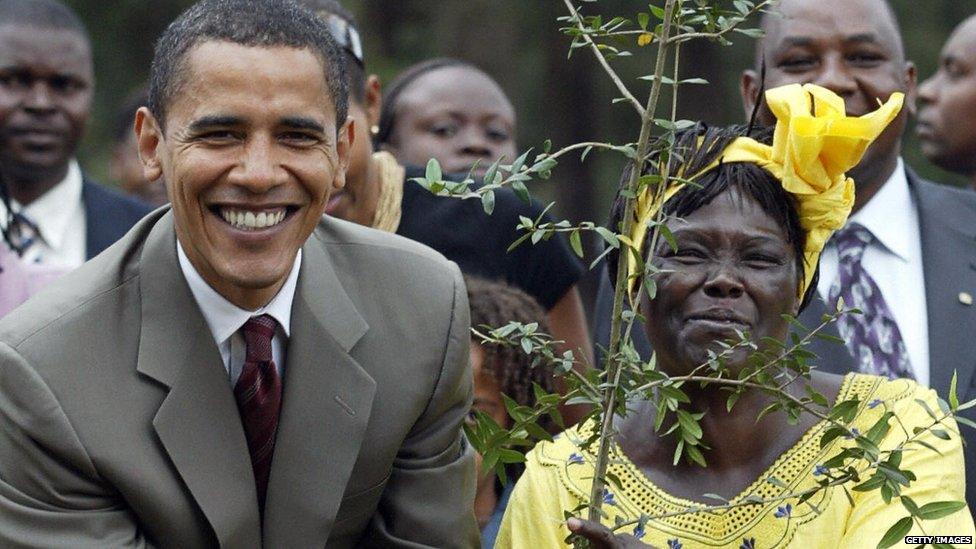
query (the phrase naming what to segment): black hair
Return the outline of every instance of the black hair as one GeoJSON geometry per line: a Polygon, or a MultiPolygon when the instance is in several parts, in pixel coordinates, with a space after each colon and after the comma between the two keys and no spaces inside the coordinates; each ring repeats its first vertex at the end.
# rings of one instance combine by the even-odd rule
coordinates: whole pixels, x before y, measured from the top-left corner
{"type": "Polygon", "coordinates": [[[414,82],[425,74],[447,67],[461,67],[470,69],[486,75],[481,69],[470,63],[458,59],[445,57],[427,60],[410,66],[393,79],[387,87],[383,97],[383,103],[380,115],[379,130],[375,138],[377,144],[389,143],[393,132],[396,119],[399,100],[405,90],[414,82]]]}
{"type": "MultiPolygon", "coordinates": [[[[364,103],[365,97],[367,74],[364,66],[357,58],[354,53],[347,48],[341,48],[346,59],[346,74],[350,96],[360,105],[364,103]]],[[[360,35],[358,22],[353,14],[336,0],[298,0],[301,4],[321,17],[328,16],[334,16],[343,20],[360,35]]]]}
{"type": "Polygon", "coordinates": [[[74,32],[83,37],[86,43],[90,44],[90,39],[87,31],[82,21],[72,9],[57,0],[0,0],[0,25],[14,25],[48,29],[65,30],[74,32]]]}
{"type": "Polygon", "coordinates": [[[348,86],[345,74],[345,60],[324,22],[307,9],[290,0],[201,0],[182,13],[164,32],[157,42],[150,72],[149,108],[161,125],[165,124],[166,107],[179,92],[184,76],[186,56],[193,47],[208,41],[226,41],[249,47],[267,47],[282,46],[311,50],[320,60],[335,110],[337,123],[341,125],[347,117],[348,86]]]}
{"type": "MultiPolygon", "coordinates": [[[[524,324],[537,323],[539,332],[550,333],[546,320],[546,312],[535,299],[521,290],[499,281],[493,281],[466,274],[465,279],[471,315],[470,324],[474,329],[499,328],[513,321],[524,324]]],[[[501,392],[523,406],[534,406],[536,402],[533,384],[537,384],[548,393],[556,392],[557,388],[551,365],[546,364],[527,354],[519,347],[509,346],[479,342],[484,353],[483,367],[497,382],[501,392]]],[[[524,463],[513,463],[505,466],[508,483],[517,480],[524,470],[524,463]]],[[[554,435],[558,428],[547,415],[539,419],[539,425],[554,435]]],[[[501,494],[503,487],[496,479],[496,493],[501,494]]]]}
{"type": "MultiPolygon", "coordinates": [[[[668,216],[686,217],[710,203],[719,195],[734,188],[744,197],[750,198],[783,229],[787,242],[794,247],[798,284],[805,280],[806,266],[804,260],[806,234],[801,226],[795,198],[783,189],[781,182],[757,164],[745,162],[723,163],[694,179],[694,184],[687,184],[663,205],[663,213],[668,216]]],[[[671,174],[677,173],[679,169],[689,177],[698,174],[724,152],[725,148],[738,137],[748,136],[768,146],[772,141],[772,128],[753,129],[746,126],[712,127],[702,124],[677,133],[674,147],[669,151],[672,155],[671,174]]],[[[612,230],[619,230],[624,214],[624,199],[619,195],[612,208],[609,226],[612,230]]],[[[800,311],[804,309],[814,294],[819,276],[818,265],[813,265],[814,276],[801,301],[800,311]]],[[[615,275],[620,257],[619,250],[613,249],[607,256],[611,284],[615,283],[615,275]]],[[[665,159],[656,154],[645,163],[642,175],[659,173],[658,164],[665,159]]],[[[629,163],[621,178],[621,189],[626,188],[634,165],[629,163]]],[[[641,253],[646,258],[650,239],[646,239],[641,253]]]]}
{"type": "Polygon", "coordinates": [[[139,108],[148,105],[148,88],[144,86],[129,94],[115,114],[113,133],[113,137],[115,144],[121,144],[127,141],[129,137],[133,134],[133,126],[135,115],[139,108]]]}

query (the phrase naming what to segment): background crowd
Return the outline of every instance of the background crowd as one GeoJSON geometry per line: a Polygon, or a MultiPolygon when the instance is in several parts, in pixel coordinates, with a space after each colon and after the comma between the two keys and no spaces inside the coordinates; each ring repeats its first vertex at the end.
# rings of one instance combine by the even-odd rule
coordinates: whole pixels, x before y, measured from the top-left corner
{"type": "MultiPolygon", "coordinates": [[[[560,144],[595,138],[613,140],[634,134],[608,101],[612,95],[588,59],[565,60],[565,41],[553,23],[562,6],[499,2],[349,2],[345,9],[328,0],[303,1],[326,21],[348,64],[349,115],[357,124],[345,189],[326,204],[326,213],[424,243],[457,262],[466,274],[508,283],[468,278],[473,325],[512,320],[543,323],[569,348],[591,358],[591,337],[605,344],[607,277],[601,267],[589,275],[560,238],[505,254],[519,215],[539,216],[542,206],[501,195],[493,218],[482,215],[479,203],[438,200],[408,181],[430,157],[437,157],[447,172],[467,172],[475,159],[485,163],[549,138],[560,144]]],[[[835,374],[854,371],[913,379],[944,392],[953,369],[960,371],[962,395],[970,394],[973,355],[959,330],[974,325],[971,313],[976,287],[969,285],[976,258],[976,164],[976,20],[964,2],[930,1],[920,10],[916,3],[893,1],[890,15],[879,1],[863,0],[864,8],[880,14],[868,52],[822,29],[839,27],[841,14],[810,16],[813,41],[807,53],[770,66],[765,86],[811,81],[841,95],[858,115],[872,109],[871,99],[904,91],[910,105],[852,173],[858,184],[853,229],[826,248],[821,265],[819,299],[806,313],[817,319],[825,304],[866,286],[882,316],[880,333],[842,322],[837,329],[850,346],[822,350],[835,374]],[[862,240],[854,267],[844,261],[852,248],[845,240],[862,240]]],[[[191,2],[154,3],[149,13],[143,3],[92,3],[69,1],[87,25],[69,15],[54,23],[59,32],[32,34],[29,20],[0,27],[0,90],[21,103],[0,101],[0,130],[7,138],[0,159],[6,189],[0,211],[6,242],[0,249],[0,315],[48,282],[97,255],[166,198],[164,181],[146,181],[132,124],[136,111],[149,102],[145,84],[154,37],[191,2]],[[57,110],[66,113],[66,126],[31,127],[30,117],[57,110]]],[[[758,58],[785,57],[777,43],[787,32],[775,26],[762,47],[743,39],[727,51],[713,44],[689,47],[684,73],[712,81],[702,92],[689,86],[680,108],[688,117],[718,124],[740,123],[760,96],[758,58]]],[[[533,187],[534,195],[558,201],[552,216],[603,221],[620,171],[620,161],[597,157],[586,163],[565,162],[554,172],[553,181],[533,187]]],[[[475,407],[505,422],[501,393],[529,405],[531,383],[552,381],[536,371],[530,375],[523,357],[475,345],[470,355],[475,372],[475,407]]],[[[482,476],[475,512],[489,540],[496,530],[511,489],[482,476]]],[[[600,3],[608,12],[627,7],[626,1],[600,3]]],[[[623,62],[622,74],[639,74],[640,67],[623,62]]],[[[580,410],[563,410],[571,424],[580,410]]],[[[760,121],[773,124],[771,114],[763,112],[760,121]]]]}

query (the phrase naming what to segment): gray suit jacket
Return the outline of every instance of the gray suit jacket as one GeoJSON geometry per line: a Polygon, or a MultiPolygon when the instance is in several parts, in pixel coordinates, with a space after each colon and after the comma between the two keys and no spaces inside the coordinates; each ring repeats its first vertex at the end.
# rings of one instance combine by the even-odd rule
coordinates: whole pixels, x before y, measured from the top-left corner
{"type": "Polygon", "coordinates": [[[233,547],[299,547],[401,546],[468,547],[479,543],[472,508],[475,481],[472,454],[459,428],[472,399],[468,364],[469,316],[465,290],[458,269],[433,251],[401,238],[330,219],[322,222],[304,246],[283,380],[283,401],[262,532],[246,441],[229,381],[210,332],[179,269],[171,214],[165,208],[148,216],[117,244],[0,321],[0,547],[233,547]]]}
{"type": "MultiPolygon", "coordinates": [[[[960,293],[976,296],[976,193],[935,184],[922,179],[909,169],[907,174],[911,191],[918,207],[928,319],[918,319],[928,322],[930,369],[930,386],[943,397],[947,395],[953,371],[958,371],[958,393],[961,401],[976,398],[976,305],[962,303],[960,293]]],[[[816,363],[820,370],[840,374],[856,371],[858,365],[844,346],[818,339],[808,348],[818,356],[816,363]]],[[[594,317],[594,340],[605,347],[609,340],[610,317],[612,294],[608,276],[602,276],[594,317]]],[[[976,509],[976,430],[961,427],[966,443],[967,501],[971,509],[976,509]]],[[[810,330],[817,326],[828,309],[822,300],[816,297],[797,319],[810,330]]],[[[650,357],[650,347],[642,326],[635,326],[633,333],[634,344],[644,357],[650,357]]],[[[963,412],[965,416],[976,421],[976,407],[963,412]]],[[[839,336],[835,323],[824,331],[835,336],[839,336]]]]}

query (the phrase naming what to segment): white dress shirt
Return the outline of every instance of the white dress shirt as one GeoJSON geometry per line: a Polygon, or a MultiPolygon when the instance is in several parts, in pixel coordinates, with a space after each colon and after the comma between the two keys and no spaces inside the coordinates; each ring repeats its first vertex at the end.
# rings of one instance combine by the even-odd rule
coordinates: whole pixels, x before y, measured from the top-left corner
{"type": "MultiPolygon", "coordinates": [[[[907,350],[915,378],[921,385],[928,386],[930,378],[929,359],[928,323],[918,210],[910,190],[903,162],[899,157],[897,168],[892,175],[870,201],[847,221],[861,223],[875,238],[866,249],[861,264],[877,284],[898,326],[907,350]]],[[[818,292],[826,301],[831,286],[838,277],[838,253],[836,247],[831,241],[821,256],[818,292]]]]}
{"type": "Polygon", "coordinates": [[[178,240],[177,249],[180,267],[192,293],[210,329],[233,387],[241,374],[246,356],[245,340],[239,330],[250,317],[268,314],[279,323],[272,340],[272,356],[279,375],[283,374],[283,366],[286,356],[285,348],[290,332],[291,311],[302,257],[299,249],[291,271],[283,286],[268,304],[254,311],[248,311],[240,308],[230,302],[216,291],[203,279],[190,262],[178,240]]]}
{"type": "MultiPolygon", "coordinates": [[[[44,194],[23,208],[13,200],[11,205],[15,210],[19,211],[37,226],[39,234],[32,245],[27,248],[22,257],[24,261],[38,263],[68,270],[76,268],[85,262],[87,237],[86,224],[86,213],[82,199],[83,180],[80,168],[74,159],[69,164],[68,171],[64,179],[44,194]]],[[[0,201],[0,219],[6,219],[6,209],[0,201]]]]}

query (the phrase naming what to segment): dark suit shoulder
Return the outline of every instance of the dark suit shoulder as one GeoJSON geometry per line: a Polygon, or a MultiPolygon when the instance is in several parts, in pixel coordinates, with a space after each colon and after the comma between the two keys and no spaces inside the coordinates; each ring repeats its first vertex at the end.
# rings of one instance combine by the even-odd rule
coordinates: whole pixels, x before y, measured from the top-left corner
{"type": "Polygon", "coordinates": [[[914,186],[915,195],[922,210],[931,210],[935,208],[942,208],[946,214],[951,216],[960,209],[976,216],[976,193],[967,188],[952,187],[921,178],[912,170],[908,168],[907,173],[912,186],[914,186]]]}
{"type": "Polygon", "coordinates": [[[143,202],[100,184],[85,176],[83,182],[83,198],[87,210],[93,210],[106,207],[111,208],[114,215],[121,215],[130,226],[150,212],[153,207],[143,202]]]}
{"type": "Polygon", "coordinates": [[[32,339],[42,346],[56,339],[63,330],[70,326],[82,326],[89,322],[88,329],[100,323],[107,328],[101,333],[112,335],[106,325],[116,320],[104,316],[99,304],[106,302],[120,302],[120,300],[104,300],[127,288],[138,276],[138,258],[146,236],[165,211],[161,211],[140,221],[125,237],[103,253],[53,282],[21,306],[0,319],[0,340],[15,348],[32,339]]]}

